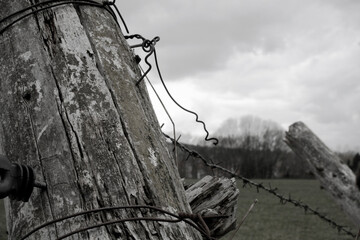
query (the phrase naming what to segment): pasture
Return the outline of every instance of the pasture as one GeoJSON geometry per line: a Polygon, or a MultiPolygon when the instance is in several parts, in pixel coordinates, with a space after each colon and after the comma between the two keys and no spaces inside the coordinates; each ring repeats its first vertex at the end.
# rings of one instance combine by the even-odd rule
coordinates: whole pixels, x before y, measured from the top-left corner
{"type": "MultiPolygon", "coordinates": [[[[249,187],[243,188],[239,183],[240,199],[238,206],[238,222],[243,217],[255,199],[259,201],[237,233],[234,239],[255,240],[285,240],[289,239],[296,240],[355,240],[351,237],[342,233],[338,235],[338,231],[327,223],[321,220],[316,216],[304,213],[304,210],[289,204],[282,205],[279,200],[274,196],[262,191],[258,193],[254,187],[249,187]]],[[[256,182],[262,183],[266,186],[270,183],[273,188],[277,187],[280,193],[287,197],[290,193],[292,199],[300,200],[314,209],[318,208],[318,211],[343,226],[351,226],[354,233],[358,230],[354,227],[341,210],[325,191],[320,189],[320,185],[317,180],[286,180],[256,180],[256,182]]],[[[231,233],[222,239],[229,240],[231,233]]]]}
{"type": "MultiPolygon", "coordinates": [[[[238,240],[242,239],[247,240],[286,240],[290,239],[297,240],[352,240],[355,238],[342,234],[338,234],[337,230],[317,217],[309,214],[304,214],[304,210],[295,207],[289,204],[281,205],[278,199],[268,193],[261,191],[257,193],[256,189],[248,187],[242,189],[242,185],[239,181],[240,197],[238,207],[238,222],[244,216],[248,209],[255,199],[259,200],[255,207],[237,233],[234,239],[238,240]]],[[[320,190],[320,184],[315,180],[257,180],[257,182],[261,182],[266,185],[270,183],[272,187],[277,187],[281,193],[286,196],[290,193],[293,199],[300,200],[314,208],[319,208],[318,210],[341,225],[351,226],[355,234],[356,229],[327,194],[324,190],[320,190]]],[[[1,199],[0,218],[0,239],[7,239],[3,203],[1,199]]],[[[224,240],[230,240],[231,233],[221,239],[224,240]]]]}

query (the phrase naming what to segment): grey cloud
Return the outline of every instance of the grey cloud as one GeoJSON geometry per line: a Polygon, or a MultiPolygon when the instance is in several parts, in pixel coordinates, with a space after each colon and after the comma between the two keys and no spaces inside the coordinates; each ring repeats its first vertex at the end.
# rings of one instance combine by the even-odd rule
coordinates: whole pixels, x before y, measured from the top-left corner
{"type": "MultiPolygon", "coordinates": [[[[268,118],[272,118],[281,123],[302,120],[310,121],[308,125],[316,127],[335,142],[342,132],[351,133],[351,127],[358,126],[360,94],[359,82],[360,70],[360,32],[360,1],[356,0],[282,0],[267,1],[263,0],[230,0],[226,1],[210,0],[190,0],[178,1],[172,0],[144,1],[135,0],[118,3],[132,33],[139,33],[149,38],[159,35],[161,40],[156,47],[162,71],[166,80],[179,80],[178,83],[188,77],[204,97],[204,101],[209,101],[213,104],[194,103],[203,117],[211,116],[209,121],[214,125],[223,119],[236,114],[253,114],[268,118]],[[231,99],[220,99],[231,95],[231,99]],[[205,98],[211,94],[212,100],[205,98]]],[[[188,94],[184,92],[184,98],[198,100],[188,94]]]]}
{"type": "MultiPolygon", "coordinates": [[[[184,1],[180,4],[170,1],[160,1],[155,3],[147,1],[139,5],[139,9],[129,8],[128,15],[138,31],[161,36],[161,42],[157,45],[158,52],[162,55],[163,69],[170,78],[177,78],[188,76],[207,71],[215,71],[224,66],[220,64],[233,56],[234,51],[248,52],[260,49],[264,52],[282,50],[285,46],[286,35],[296,31],[298,27],[293,23],[297,5],[295,0],[280,4],[282,1],[228,1],[224,2],[214,1],[184,1]]],[[[136,5],[136,1],[131,3],[136,5]]]]}

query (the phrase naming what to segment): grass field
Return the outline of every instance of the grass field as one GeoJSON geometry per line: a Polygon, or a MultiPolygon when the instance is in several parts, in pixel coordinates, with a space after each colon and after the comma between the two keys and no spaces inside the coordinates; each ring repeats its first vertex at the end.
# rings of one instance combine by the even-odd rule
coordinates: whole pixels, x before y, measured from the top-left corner
{"type": "MultiPolygon", "coordinates": [[[[347,235],[341,234],[327,223],[321,220],[316,216],[308,214],[305,215],[304,210],[295,207],[289,204],[281,205],[279,200],[274,196],[264,192],[257,193],[256,188],[243,188],[239,184],[240,194],[240,199],[238,207],[238,219],[239,223],[255,199],[259,200],[255,207],[237,233],[234,239],[238,240],[242,239],[247,240],[286,240],[290,239],[295,240],[354,240],[355,238],[347,235]]],[[[292,199],[299,200],[315,209],[322,213],[342,226],[347,226],[352,227],[352,232],[355,233],[356,229],[340,209],[328,195],[324,190],[320,190],[320,186],[317,180],[259,180],[258,182],[263,182],[265,186],[270,183],[272,187],[277,187],[282,194],[287,197],[290,193],[292,199]]],[[[225,237],[221,240],[229,240],[232,233],[225,237]]]]}
{"type": "MultiPolygon", "coordinates": [[[[259,200],[255,207],[237,233],[233,240],[286,240],[290,239],[295,240],[355,240],[351,237],[343,234],[338,234],[337,230],[330,226],[329,224],[322,221],[317,217],[309,214],[305,215],[303,210],[288,204],[284,205],[280,204],[278,199],[273,196],[261,191],[258,194],[255,188],[244,188],[239,184],[240,193],[238,211],[238,222],[244,216],[248,209],[255,199],[259,200]]],[[[356,229],[341,211],[339,207],[333,202],[324,190],[320,190],[317,180],[260,180],[256,182],[263,182],[265,185],[270,183],[272,187],[278,187],[279,193],[283,193],[286,197],[290,193],[292,198],[303,202],[318,210],[341,225],[350,226],[355,234],[356,229]]],[[[0,240],[6,240],[5,220],[4,216],[3,201],[0,201],[0,240]]],[[[230,240],[229,234],[221,240],[230,240]]]]}

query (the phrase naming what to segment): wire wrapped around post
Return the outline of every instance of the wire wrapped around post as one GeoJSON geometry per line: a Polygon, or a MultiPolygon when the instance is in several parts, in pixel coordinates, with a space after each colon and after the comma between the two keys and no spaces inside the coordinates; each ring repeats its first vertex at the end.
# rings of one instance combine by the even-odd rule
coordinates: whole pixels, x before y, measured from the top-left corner
{"type": "Polygon", "coordinates": [[[102,4],[96,1],[90,0],[52,0],[50,1],[45,1],[40,3],[34,4],[26,8],[20,10],[0,20],[0,25],[9,20],[21,14],[23,14],[0,29],[0,35],[7,30],[12,26],[18,22],[32,15],[45,10],[60,6],[69,4],[73,4],[93,6],[105,9],[107,11],[111,14],[119,27],[121,28],[119,23],[114,12],[111,8],[112,5],[118,14],[124,26],[127,33],[130,33],[127,26],[119,10],[115,4],[115,0],[113,2],[109,1],[104,1],[102,4]],[[31,11],[27,13],[27,11],[31,11]]]}
{"type": "Polygon", "coordinates": [[[112,224],[121,223],[129,221],[150,221],[176,223],[180,222],[184,222],[200,232],[206,239],[211,240],[215,240],[215,238],[211,237],[207,228],[206,224],[203,219],[207,219],[212,218],[216,219],[219,218],[226,218],[229,216],[221,215],[216,215],[202,216],[186,213],[179,212],[178,214],[172,213],[163,209],[159,207],[152,206],[146,205],[132,205],[128,206],[123,206],[107,207],[101,208],[80,212],[67,216],[50,221],[43,224],[37,227],[30,231],[19,240],[25,240],[34,233],[45,227],[68,219],[87,214],[99,212],[104,211],[124,209],[147,209],[152,210],[169,216],[175,219],[160,218],[156,217],[138,217],[128,218],[113,220],[93,225],[72,231],[56,239],[59,240],[69,237],[75,234],[95,228],[112,224]]]}

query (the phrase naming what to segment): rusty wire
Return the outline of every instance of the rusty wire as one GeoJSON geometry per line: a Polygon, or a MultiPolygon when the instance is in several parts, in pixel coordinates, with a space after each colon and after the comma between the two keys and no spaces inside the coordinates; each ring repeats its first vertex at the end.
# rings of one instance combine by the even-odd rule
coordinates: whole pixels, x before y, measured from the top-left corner
{"type": "Polygon", "coordinates": [[[195,214],[189,213],[178,212],[178,214],[172,213],[159,207],[146,205],[131,205],[129,206],[124,206],[106,207],[89,210],[80,212],[50,221],[36,227],[23,236],[20,240],[24,240],[30,236],[34,233],[45,227],[68,219],[87,214],[99,212],[104,211],[124,209],[147,209],[155,211],[169,216],[174,219],[165,218],[151,217],[138,217],[128,218],[113,220],[106,222],[100,223],[79,229],[70,232],[64,235],[56,239],[58,240],[63,239],[75,234],[92,229],[112,224],[121,223],[131,221],[149,221],[166,222],[173,223],[184,222],[192,227],[198,231],[208,239],[211,240],[215,240],[215,238],[211,237],[210,232],[204,220],[204,219],[225,218],[230,217],[226,215],[207,215],[203,216],[199,214],[195,214]]]}
{"type": "MultiPolygon", "coordinates": [[[[271,186],[267,187],[261,183],[257,183],[251,180],[233,172],[223,167],[216,164],[211,163],[199,153],[195,151],[190,149],[183,144],[177,142],[177,146],[183,151],[188,152],[188,157],[186,158],[193,157],[199,159],[203,162],[204,165],[212,169],[217,169],[233,177],[240,179],[243,183],[243,187],[250,186],[254,186],[259,193],[259,190],[263,190],[268,193],[273,195],[279,199],[281,204],[286,205],[284,204],[289,203],[296,207],[303,209],[305,213],[310,213],[316,216],[329,224],[334,228],[338,230],[339,233],[342,232],[354,238],[356,237],[356,234],[346,229],[350,227],[340,225],[333,220],[324,215],[325,214],[320,213],[318,209],[315,209],[304,203],[299,200],[292,199],[290,194],[286,197],[278,193],[278,188],[272,188],[271,186]]],[[[174,144],[175,140],[166,134],[163,133],[165,137],[170,139],[174,144]]]]}

